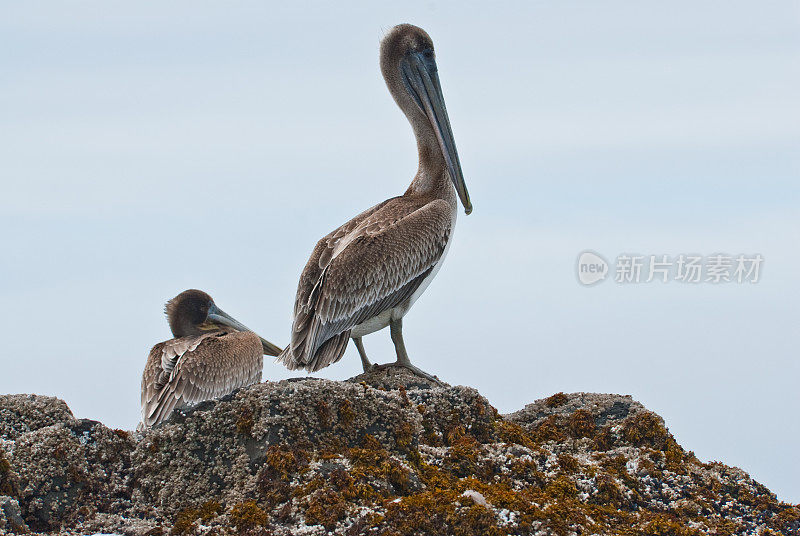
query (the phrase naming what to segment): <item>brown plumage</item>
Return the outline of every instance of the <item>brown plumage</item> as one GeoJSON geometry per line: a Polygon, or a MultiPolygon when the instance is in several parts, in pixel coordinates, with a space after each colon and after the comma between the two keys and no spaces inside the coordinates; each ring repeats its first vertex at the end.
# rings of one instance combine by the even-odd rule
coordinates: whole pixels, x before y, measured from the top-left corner
{"type": "Polygon", "coordinates": [[[418,172],[406,192],[370,208],[321,239],[317,244],[300,277],[295,305],[291,342],[279,357],[288,368],[315,371],[339,360],[345,351],[349,337],[355,339],[365,370],[371,367],[361,344],[361,336],[390,325],[398,359],[393,365],[402,366],[421,372],[410,364],[402,339],[402,318],[436,273],[444,257],[456,220],[458,196],[469,214],[472,208],[463,178],[439,82],[431,39],[422,29],[405,24],[393,28],[382,41],[380,52],[381,70],[391,94],[410,122],[417,139],[419,162],[418,172]]]}
{"type": "Polygon", "coordinates": [[[168,302],[165,308],[171,330],[175,338],[155,345],[150,352],[143,373],[141,391],[142,421],[140,429],[151,427],[166,420],[174,410],[189,407],[202,401],[221,397],[241,387],[260,382],[263,365],[263,354],[278,355],[282,349],[264,340],[218,308],[208,294],[198,290],[187,290],[168,302]]]}

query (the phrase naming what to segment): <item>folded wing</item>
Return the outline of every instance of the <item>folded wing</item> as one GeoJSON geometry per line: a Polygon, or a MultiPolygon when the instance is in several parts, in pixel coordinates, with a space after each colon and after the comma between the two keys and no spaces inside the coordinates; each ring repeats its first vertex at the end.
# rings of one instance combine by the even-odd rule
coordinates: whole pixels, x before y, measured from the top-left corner
{"type": "Polygon", "coordinates": [[[192,337],[185,337],[160,343],[151,350],[142,380],[141,401],[143,427],[150,427],[166,420],[173,411],[228,394],[238,388],[260,382],[263,365],[263,349],[258,335],[248,332],[216,332],[192,337]]]}
{"type": "Polygon", "coordinates": [[[296,300],[291,344],[278,358],[290,368],[305,368],[312,371],[325,367],[341,358],[352,328],[408,300],[441,258],[445,250],[451,229],[451,206],[442,199],[416,205],[394,198],[357,217],[324,238],[318,243],[302,275],[296,300]]]}

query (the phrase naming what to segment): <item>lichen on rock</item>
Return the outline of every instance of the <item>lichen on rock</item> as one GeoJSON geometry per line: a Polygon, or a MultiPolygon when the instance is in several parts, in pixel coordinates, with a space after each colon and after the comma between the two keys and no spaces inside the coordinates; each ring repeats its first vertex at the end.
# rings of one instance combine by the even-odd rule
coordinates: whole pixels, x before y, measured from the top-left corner
{"type": "Polygon", "coordinates": [[[693,535],[698,534],[793,534],[800,531],[800,508],[783,503],[741,470],[716,463],[704,464],[677,443],[661,418],[627,396],[560,392],[503,417],[473,388],[434,385],[398,368],[364,374],[345,382],[306,378],[254,385],[215,402],[201,404],[140,435],[111,430],[94,421],[78,420],[38,399],[5,398],[18,416],[43,410],[47,418],[15,418],[0,451],[0,482],[10,494],[6,503],[34,531],[76,534],[99,532],[126,534],[235,534],[262,535],[321,534],[401,536],[436,534],[470,535],[553,534],[693,535]]]}

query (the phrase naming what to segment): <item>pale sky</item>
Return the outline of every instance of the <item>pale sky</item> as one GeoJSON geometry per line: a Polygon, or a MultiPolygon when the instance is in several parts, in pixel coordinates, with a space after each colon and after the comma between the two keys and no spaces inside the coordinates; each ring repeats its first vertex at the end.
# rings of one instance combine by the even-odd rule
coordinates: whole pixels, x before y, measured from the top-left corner
{"type": "MultiPolygon", "coordinates": [[[[700,458],[740,466],[786,501],[800,502],[799,327],[800,214],[800,4],[796,2],[530,2],[504,3],[427,2],[373,3],[180,2],[143,4],[3,2],[0,20],[0,223],[5,231],[0,266],[0,322],[7,330],[0,343],[0,392],[32,392],[63,397],[76,414],[129,430],[138,423],[140,375],[150,346],[171,336],[162,312],[164,302],[186,288],[204,288],[227,312],[279,345],[287,342],[298,275],[317,239],[365,208],[405,190],[417,166],[412,131],[382,84],[377,45],[386,29],[405,21],[426,28],[436,44],[440,77],[475,212],[459,218],[453,245],[438,277],[404,320],[404,334],[412,361],[450,383],[474,386],[504,413],[556,392],[587,391],[629,394],[662,416],[680,443],[700,458]],[[760,253],[765,258],[758,284],[603,283],[587,289],[576,282],[575,259],[588,248],[612,260],[623,252],[660,255],[760,253]]],[[[352,344],[341,361],[316,375],[341,380],[360,372],[358,354],[352,344]]],[[[377,363],[395,359],[388,331],[365,337],[366,350],[377,363]]],[[[265,381],[297,376],[266,358],[265,381]]]]}

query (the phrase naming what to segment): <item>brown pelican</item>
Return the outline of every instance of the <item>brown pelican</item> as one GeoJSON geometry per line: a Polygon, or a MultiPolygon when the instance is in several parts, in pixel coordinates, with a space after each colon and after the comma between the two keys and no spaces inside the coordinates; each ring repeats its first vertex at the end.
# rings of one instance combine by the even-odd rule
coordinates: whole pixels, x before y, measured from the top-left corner
{"type": "Polygon", "coordinates": [[[404,195],[389,199],[363,212],[321,239],[317,244],[301,275],[296,298],[291,343],[278,358],[290,369],[318,370],[340,360],[350,338],[354,338],[365,371],[372,368],[361,341],[363,336],[389,326],[397,357],[396,362],[381,366],[401,366],[429,379],[435,379],[411,364],[402,338],[402,319],[436,274],[446,255],[456,220],[458,195],[467,215],[472,211],[440,85],[432,40],[425,31],[412,25],[404,24],[393,27],[380,44],[380,67],[389,91],[410,122],[417,140],[419,169],[404,195]]]}
{"type": "Polygon", "coordinates": [[[157,344],[151,350],[143,373],[141,391],[142,422],[139,429],[147,428],[166,420],[175,408],[181,409],[203,401],[223,396],[238,388],[260,382],[263,365],[263,354],[277,356],[281,349],[260,337],[217,307],[211,297],[203,291],[191,289],[185,291],[166,303],[165,312],[174,338],[157,344]]]}

